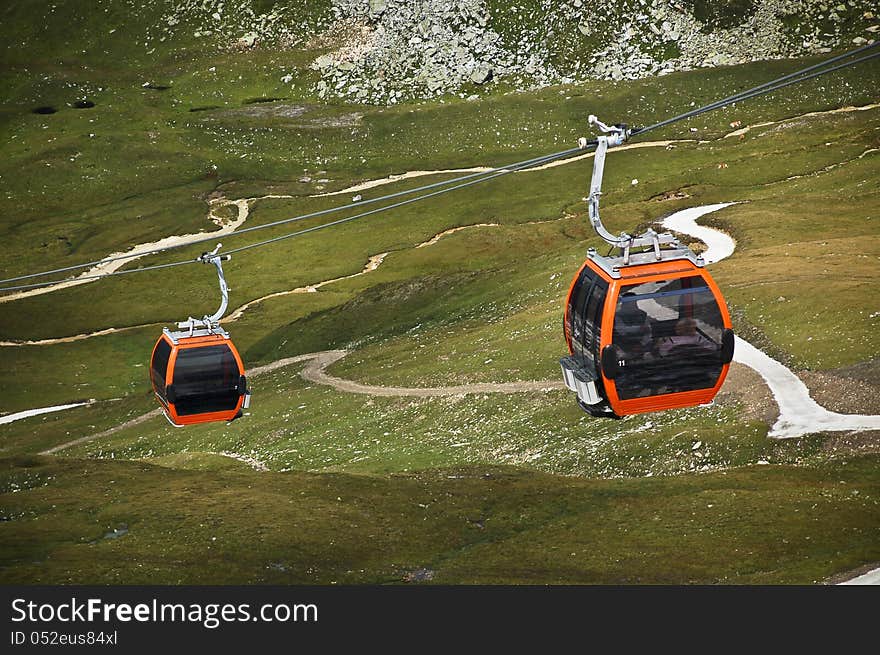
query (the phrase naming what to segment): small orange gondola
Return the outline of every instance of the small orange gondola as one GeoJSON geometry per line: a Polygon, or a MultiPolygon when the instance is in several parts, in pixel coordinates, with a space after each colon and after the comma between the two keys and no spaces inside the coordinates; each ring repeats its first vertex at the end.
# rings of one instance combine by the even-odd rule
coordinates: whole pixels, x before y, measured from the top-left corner
{"type": "Polygon", "coordinates": [[[188,332],[171,332],[166,329],[153,348],[150,372],[153,389],[167,417],[172,424],[179,426],[218,421],[229,421],[240,416],[247,397],[245,370],[240,355],[226,333],[215,333],[190,336],[188,332]]]}
{"type": "Polygon", "coordinates": [[[585,262],[574,276],[566,300],[563,327],[569,354],[560,361],[566,386],[577,394],[578,404],[592,415],[613,417],[710,403],[723,383],[733,357],[734,339],[730,317],[722,293],[704,266],[703,259],[670,235],[649,230],[638,236],[609,234],[600,221],[598,208],[605,153],[608,145],[619,145],[627,136],[625,125],[608,128],[591,116],[590,120],[613,137],[598,137],[589,205],[590,222],[601,237],[621,251],[619,256],[603,257],[590,247],[585,262]],[[634,253],[633,248],[649,248],[634,253]]]}
{"type": "Polygon", "coordinates": [[[179,331],[173,332],[165,328],[153,348],[150,364],[150,377],[153,390],[165,415],[173,425],[180,426],[221,421],[230,421],[242,415],[242,411],[248,407],[250,398],[243,362],[228,333],[219,327],[219,320],[225,311],[228,300],[228,290],[223,274],[221,261],[229,258],[219,256],[216,249],[211,253],[204,253],[198,260],[216,265],[220,281],[222,299],[221,308],[213,315],[178,323],[179,331]]]}

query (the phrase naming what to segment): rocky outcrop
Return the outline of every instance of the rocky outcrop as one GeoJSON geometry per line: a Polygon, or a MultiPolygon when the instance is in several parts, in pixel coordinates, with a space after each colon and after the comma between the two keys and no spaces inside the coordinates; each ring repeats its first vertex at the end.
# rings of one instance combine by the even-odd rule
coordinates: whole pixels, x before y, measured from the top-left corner
{"type": "Polygon", "coordinates": [[[404,99],[433,97],[456,91],[466,84],[482,85],[498,77],[503,77],[527,69],[548,82],[557,76],[542,74],[548,67],[547,58],[536,52],[517,52],[505,47],[501,36],[487,24],[490,17],[484,0],[335,0],[334,9],[342,42],[341,47],[316,59],[312,65],[323,76],[316,88],[319,97],[342,97],[359,102],[376,103],[393,103],[404,99]]]}
{"type": "MultiPolygon", "coordinates": [[[[455,94],[466,98],[488,85],[503,83],[505,89],[524,89],[596,79],[627,80],[707,66],[724,66],[752,61],[801,56],[872,43],[880,33],[875,0],[847,0],[837,3],[818,0],[332,0],[332,5],[298,2],[243,0],[169,0],[160,23],[145,40],[146,46],[184,31],[196,38],[242,52],[258,47],[305,48],[321,53],[310,64],[319,77],[312,90],[321,98],[372,104],[388,104],[455,94]]],[[[301,72],[291,69],[278,76],[283,84],[300,84],[301,72]]]]}
{"type": "Polygon", "coordinates": [[[707,66],[717,66],[818,53],[868,43],[877,36],[874,15],[868,0],[851,0],[838,4],[805,0],[728,0],[710,3],[705,0],[544,0],[540,3],[496,2],[484,0],[333,0],[334,26],[329,30],[337,47],[315,59],[312,66],[322,76],[315,89],[320,98],[338,98],[361,103],[392,104],[401,101],[457,93],[463,97],[478,91],[478,87],[501,79],[522,88],[595,79],[626,80],[707,66]]]}

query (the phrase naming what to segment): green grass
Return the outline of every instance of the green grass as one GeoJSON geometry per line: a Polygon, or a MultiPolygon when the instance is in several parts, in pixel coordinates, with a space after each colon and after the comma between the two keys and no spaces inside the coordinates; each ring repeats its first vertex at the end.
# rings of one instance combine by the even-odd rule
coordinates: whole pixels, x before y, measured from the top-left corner
{"type": "MultiPolygon", "coordinates": [[[[416,399],[348,395],[304,382],[296,365],[250,380],[255,396],[249,415],[235,423],[173,429],[161,416],[43,458],[34,454],[117,426],[154,408],[146,372],[148,354],[163,325],[217,308],[216,276],[204,266],[184,266],[160,272],[126,276],[0,305],[0,340],[59,338],[111,327],[132,329],[65,344],[0,347],[0,413],[95,398],[93,405],[0,426],[4,492],[0,505],[0,578],[7,583],[401,582],[419,568],[430,569],[439,583],[809,583],[878,560],[877,461],[868,435],[849,450],[833,450],[828,434],[775,442],[736,396],[707,407],[607,421],[589,419],[565,392],[416,399]],[[125,536],[105,537],[124,524],[125,536]]],[[[350,194],[314,199],[314,194],[405,171],[503,164],[571,147],[586,130],[586,115],[644,125],[816,61],[774,61],[623,83],[594,83],[515,93],[502,86],[482,89],[477,103],[455,99],[387,108],[316,103],[308,63],[326,46],[281,46],[270,38],[253,50],[229,49],[228,34],[194,37],[195,21],[168,32],[155,27],[167,4],[102,2],[84,16],[72,2],[26,2],[0,8],[0,29],[9,34],[0,72],[0,212],[0,277],[84,262],[168,235],[211,230],[206,199],[217,191],[232,199],[287,193],[292,199],[254,200],[246,226],[258,225],[350,201],[350,194]],[[30,113],[44,104],[58,108],[55,114],[30,113]],[[96,103],[91,109],[71,106],[83,97],[96,103]]],[[[226,266],[231,308],[289,289],[358,273],[371,255],[390,253],[376,271],[322,287],[318,293],[283,295],[261,301],[228,325],[249,368],[284,357],[331,348],[352,349],[330,372],[366,383],[414,387],[559,378],[562,302],[587,247],[600,244],[587,225],[584,202],[592,163],[588,160],[539,172],[521,173],[235,257],[226,266]],[[449,228],[498,223],[457,232],[426,248],[413,247],[449,228]]],[[[608,229],[633,231],[684,207],[736,199],[740,203],[704,219],[736,237],[737,252],[711,269],[727,297],[738,332],[796,370],[827,371],[877,361],[879,309],[873,289],[880,254],[873,240],[879,208],[878,109],[792,120],[723,140],[729,124],[788,119],[812,111],[877,102],[877,64],[871,64],[656,131],[648,137],[681,139],[675,146],[613,152],[607,162],[602,214],[608,229]]],[[[521,18],[492,3],[492,22],[505,38],[515,38],[521,18]]],[[[437,174],[365,191],[366,199],[446,178],[437,174]]],[[[135,267],[195,257],[204,246],[138,260],[135,267]]],[[[318,21],[328,6],[296,3],[289,19],[318,21]]],[[[293,230],[291,225],[244,238],[223,238],[224,250],[293,230]]],[[[597,44],[559,42],[558,58],[572,57],[597,44]]]]}
{"type": "Polygon", "coordinates": [[[263,584],[400,583],[427,569],[434,584],[534,583],[625,584],[809,584],[878,557],[877,461],[875,457],[830,466],[821,472],[797,467],[748,467],[718,473],[643,480],[596,480],[556,477],[508,468],[473,466],[380,477],[345,474],[272,473],[260,475],[232,470],[180,470],[136,462],[35,458],[2,460],[3,526],[0,530],[0,578],[5,583],[263,584]]]}

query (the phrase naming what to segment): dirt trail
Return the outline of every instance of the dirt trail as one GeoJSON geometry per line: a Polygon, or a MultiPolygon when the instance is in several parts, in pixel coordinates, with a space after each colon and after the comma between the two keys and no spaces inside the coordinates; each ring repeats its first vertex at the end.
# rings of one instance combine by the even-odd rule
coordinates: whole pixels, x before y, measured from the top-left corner
{"type": "Polygon", "coordinates": [[[108,335],[126,331],[149,327],[155,324],[143,324],[139,325],[116,328],[109,328],[94,332],[75,335],[65,337],[36,340],[18,341],[0,341],[0,347],[40,346],[70,343],[96,337],[108,335]]]}
{"type": "MultiPolygon", "coordinates": [[[[859,431],[880,429],[880,416],[849,415],[828,411],[812,399],[806,386],[794,373],[737,336],[735,361],[755,370],[767,384],[779,409],[779,414],[768,435],[777,438],[789,438],[820,431],[859,431]]],[[[250,370],[249,377],[255,377],[295,363],[308,361],[301,373],[302,378],[314,383],[329,386],[341,392],[386,397],[422,397],[454,396],[477,393],[515,393],[547,391],[565,389],[564,383],[557,380],[512,382],[508,383],[478,383],[445,387],[417,388],[369,385],[332,376],[325,369],[347,355],[344,349],[305,354],[284,359],[250,370]]],[[[736,244],[730,236],[717,230],[697,225],[696,220],[701,216],[727,207],[736,203],[719,203],[679,211],[663,220],[664,227],[700,238],[707,246],[704,256],[707,262],[717,262],[733,254],[736,244]]],[[[107,436],[160,414],[159,409],[100,433],[74,440],[47,450],[42,454],[51,454],[69,447],[107,436]]],[[[382,261],[377,260],[373,269],[382,261]]]]}
{"type": "MultiPolygon", "coordinates": [[[[327,373],[325,369],[348,354],[347,350],[333,350],[305,354],[282,359],[269,364],[251,369],[247,376],[252,379],[290,365],[307,361],[307,365],[301,372],[301,376],[307,381],[331,387],[342,392],[384,397],[418,397],[422,398],[456,396],[481,393],[518,393],[560,390],[564,388],[564,383],[560,381],[530,381],[503,383],[478,383],[436,388],[411,388],[368,385],[335,377],[327,373]]],[[[143,423],[151,419],[163,416],[161,409],[155,409],[145,414],[98,433],[78,438],[43,451],[38,454],[51,455],[65,449],[107,437],[117,432],[143,423]]]]}
{"type": "MultiPolygon", "coordinates": [[[[370,256],[363,270],[356,273],[323,281],[318,283],[285,291],[277,292],[257,298],[241,306],[220,322],[226,324],[236,321],[251,307],[264,301],[274,298],[293,294],[312,293],[327,285],[344,280],[355,278],[376,270],[390,253],[389,251],[370,256]]],[[[480,223],[478,224],[456,227],[440,232],[429,239],[416,245],[417,249],[436,244],[443,238],[454,233],[464,230],[479,227],[499,227],[498,223],[480,223]]],[[[5,345],[0,341],[0,346],[5,345]]]]}
{"type": "Polygon", "coordinates": [[[82,437],[53,447],[39,453],[41,455],[50,455],[71,447],[103,438],[111,435],[124,429],[141,424],[153,418],[162,416],[162,410],[158,408],[126,422],[95,434],[82,437]]]}
{"type": "MultiPolygon", "coordinates": [[[[842,414],[827,411],[810,398],[808,389],[794,374],[743,340],[739,353],[749,354],[737,360],[757,371],[768,385],[781,411],[779,418],[771,431],[771,436],[782,437],[799,436],[819,429],[827,431],[846,431],[876,429],[880,426],[880,417],[842,414]],[[792,414],[798,408],[811,410],[798,420],[792,414]],[[770,375],[769,370],[777,371],[780,366],[787,374],[770,375]]],[[[564,389],[563,383],[555,380],[502,383],[483,383],[437,388],[410,388],[367,385],[329,375],[325,369],[346,355],[346,351],[336,350],[308,354],[284,359],[249,371],[252,377],[298,362],[309,361],[301,373],[305,379],[318,384],[328,385],[342,392],[381,396],[404,396],[419,397],[450,396],[474,393],[517,393],[564,389]]],[[[705,240],[710,248],[703,254],[709,262],[718,261],[733,253],[735,245],[728,235],[696,225],[695,219],[703,214],[723,208],[725,204],[686,209],[666,219],[666,228],[686,233],[693,228],[696,237],[705,240]]],[[[269,298],[296,293],[314,292],[321,286],[367,273],[379,267],[388,253],[381,253],[370,258],[364,269],[357,273],[288,291],[274,293],[245,304],[223,321],[230,322],[238,319],[250,306],[269,298]]],[[[159,409],[103,432],[62,444],[43,452],[49,455],[68,447],[96,439],[142,422],[160,414],[159,409]]],[[[403,175],[372,181],[368,187],[362,185],[324,195],[333,195],[390,183],[408,177],[465,171],[465,169],[441,171],[416,171],[403,175]]],[[[240,225],[247,216],[249,203],[264,198],[287,198],[291,196],[268,195],[258,198],[215,201],[236,205],[239,210],[238,220],[228,225],[240,225]]],[[[0,345],[50,344],[78,340],[129,328],[110,328],[88,335],[21,343],[0,342],[0,345]]],[[[875,104],[862,107],[846,107],[824,112],[813,112],[787,120],[819,115],[872,109],[880,106],[875,104]]],[[[469,227],[489,227],[497,224],[479,224],[449,229],[416,246],[423,247],[435,243],[444,236],[469,227]]],[[[668,146],[674,141],[631,144],[615,149],[668,146]]],[[[549,164],[529,170],[540,170],[590,157],[592,152],[578,157],[549,164]]],[[[778,121],[750,127],[764,126],[784,122],[778,121]]],[[[744,134],[742,129],[725,136],[744,134]]],[[[6,296],[0,302],[10,300],[14,296],[6,296]]]]}
{"type": "MultiPolygon", "coordinates": [[[[474,167],[470,168],[432,170],[417,170],[368,181],[336,191],[313,195],[310,197],[326,197],[352,193],[395,183],[404,180],[421,177],[448,174],[483,173],[491,171],[502,171],[508,169],[485,167],[474,167]]],[[[542,171],[588,159],[594,157],[594,152],[589,152],[584,154],[524,169],[516,172],[523,173],[542,171]]],[[[630,143],[613,148],[617,151],[655,147],[666,147],[679,143],[697,143],[692,139],[670,140],[630,143]]]]}
{"type": "Polygon", "coordinates": [[[53,292],[62,289],[98,281],[93,279],[79,279],[88,276],[101,275],[114,272],[152,251],[183,245],[209,237],[220,237],[232,233],[245,222],[248,217],[251,203],[262,199],[281,198],[292,198],[293,196],[268,195],[259,197],[230,200],[223,198],[216,198],[209,201],[208,219],[221,228],[214,232],[203,232],[165,237],[157,241],[137,245],[125,252],[112,253],[104,259],[111,259],[126,255],[126,259],[100,263],[90,268],[74,279],[40,288],[20,291],[0,296],[0,303],[4,303],[53,292]],[[225,221],[215,213],[223,206],[236,206],[238,211],[236,218],[231,221],[225,221]]]}
{"type": "Polygon", "coordinates": [[[877,108],[880,108],[880,104],[871,104],[862,106],[850,106],[842,107],[831,110],[810,112],[790,118],[774,121],[758,123],[735,130],[723,136],[723,138],[737,137],[742,136],[754,129],[787,123],[788,122],[807,118],[832,114],[856,112],[857,111],[865,111],[877,108]]]}
{"type": "Polygon", "coordinates": [[[367,262],[363,270],[353,274],[323,281],[315,284],[286,291],[277,292],[252,300],[236,309],[233,313],[221,320],[221,323],[225,324],[233,322],[237,320],[251,307],[269,299],[294,294],[317,292],[319,288],[336,282],[361,276],[377,269],[383,262],[385,258],[389,253],[385,252],[370,257],[367,262]]]}
{"type": "MultiPolygon", "coordinates": [[[[376,270],[390,253],[384,252],[370,256],[362,270],[356,273],[322,281],[317,283],[284,291],[276,292],[257,298],[246,303],[221,320],[222,325],[238,321],[247,310],[256,305],[270,299],[294,294],[313,293],[325,286],[341,281],[354,278],[376,270]]],[[[156,324],[142,324],[138,325],[116,328],[108,328],[90,333],[86,333],[64,337],[35,340],[9,341],[0,341],[0,347],[42,346],[76,342],[94,337],[104,336],[120,332],[149,327],[156,324]]],[[[415,248],[421,248],[435,244],[445,237],[463,230],[481,227],[500,227],[498,223],[480,223],[447,229],[416,245],[415,248]]],[[[280,196],[264,196],[268,197],[282,197],[280,196]]]]}
{"type": "MultiPolygon", "coordinates": [[[[98,264],[84,272],[79,277],[109,273],[119,269],[150,251],[188,243],[210,236],[220,237],[233,232],[245,222],[249,214],[251,203],[266,199],[292,199],[296,196],[270,194],[262,196],[232,200],[224,198],[216,198],[209,201],[208,219],[221,228],[215,232],[169,236],[154,242],[139,245],[124,253],[111,253],[107,259],[127,254],[132,256],[124,260],[98,264]],[[217,215],[216,211],[223,206],[237,206],[238,214],[234,220],[227,222],[217,215]]],[[[474,167],[455,169],[409,171],[405,173],[368,181],[337,191],[314,195],[310,197],[326,197],[366,190],[408,179],[441,174],[477,173],[495,170],[488,167],[474,167]]],[[[871,104],[863,106],[848,106],[825,111],[811,112],[778,121],[766,122],[744,127],[725,134],[722,138],[742,136],[752,129],[780,124],[809,117],[869,110],[879,108],[880,104],[871,104]]],[[[74,279],[45,287],[17,292],[0,296],[0,304],[47,293],[93,281],[74,279]]],[[[613,149],[619,151],[644,148],[673,146],[678,143],[700,142],[693,139],[670,140],[628,143],[613,149]]],[[[518,171],[527,172],[541,171],[581,161],[593,157],[594,152],[581,155],[518,171]]],[[[304,291],[293,290],[285,293],[299,293],[304,291]]],[[[17,345],[10,342],[4,342],[0,345],[17,345]]],[[[868,149],[861,157],[872,151],[868,149]]]]}
{"type": "Polygon", "coordinates": [[[482,227],[500,227],[500,224],[496,223],[480,223],[457,227],[446,230],[437,234],[430,239],[416,245],[415,248],[417,249],[429,246],[435,244],[445,237],[463,230],[482,227]]]}
{"type": "Polygon", "coordinates": [[[344,349],[315,353],[301,373],[303,378],[314,383],[329,386],[341,392],[387,397],[422,397],[420,398],[456,396],[479,393],[514,393],[548,391],[565,389],[563,381],[527,381],[503,383],[477,383],[444,387],[434,387],[418,388],[368,385],[335,377],[327,373],[325,369],[348,354],[344,349]]]}
{"type": "MultiPolygon", "coordinates": [[[[336,191],[313,195],[312,197],[326,197],[363,191],[409,179],[435,175],[450,174],[484,173],[493,170],[505,170],[486,167],[472,167],[467,168],[432,170],[419,170],[398,174],[392,174],[385,178],[367,181],[336,191]]],[[[880,108],[880,104],[870,104],[863,106],[849,106],[823,111],[810,112],[800,115],[780,120],[760,123],[737,129],[725,134],[722,138],[738,137],[744,135],[753,129],[772,126],[806,118],[825,115],[863,111],[880,108]]],[[[666,147],[680,143],[697,143],[697,139],[677,139],[656,141],[628,143],[614,148],[615,152],[633,149],[656,147],[666,147]]],[[[519,171],[524,172],[540,171],[577,162],[594,156],[593,151],[578,156],[519,171]]],[[[708,143],[703,141],[699,143],[708,143]]]]}

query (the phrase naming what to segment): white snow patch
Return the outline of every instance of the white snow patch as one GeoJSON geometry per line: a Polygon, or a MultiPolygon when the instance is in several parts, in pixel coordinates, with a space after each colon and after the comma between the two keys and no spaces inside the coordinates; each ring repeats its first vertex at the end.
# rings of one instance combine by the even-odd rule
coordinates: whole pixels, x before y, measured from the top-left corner
{"type": "Polygon", "coordinates": [[[840,414],[826,410],[812,399],[806,386],[793,372],[743,339],[736,337],[734,360],[752,368],[762,376],[770,389],[779,407],[779,416],[767,436],[778,438],[792,438],[823,431],[853,431],[880,430],[880,416],[840,414]]]}
{"type": "Polygon", "coordinates": [[[843,582],[839,583],[841,585],[880,585],[880,568],[878,568],[859,576],[843,582]]]}
{"type": "Polygon", "coordinates": [[[92,404],[94,401],[74,403],[47,407],[23,411],[0,417],[0,425],[39,415],[60,411],[73,408],[92,404]]]}
{"type": "Polygon", "coordinates": [[[706,264],[716,263],[733,254],[737,243],[728,235],[718,230],[696,224],[696,220],[706,214],[711,213],[738,203],[734,202],[729,202],[701,206],[690,208],[676,212],[662,221],[662,226],[666,229],[692,236],[700,240],[707,245],[707,250],[702,253],[706,264]]]}
{"type": "MultiPolygon", "coordinates": [[[[793,438],[822,431],[853,431],[880,430],[880,416],[842,414],[828,411],[812,399],[806,386],[792,371],[743,339],[736,337],[734,360],[755,370],[765,380],[779,408],[779,416],[767,436],[775,438],[793,438]]],[[[695,207],[676,212],[662,221],[664,228],[692,236],[704,242],[708,246],[703,256],[707,264],[719,262],[733,253],[736,245],[733,239],[720,231],[696,224],[696,219],[704,215],[738,203],[730,202],[695,207]]]]}

